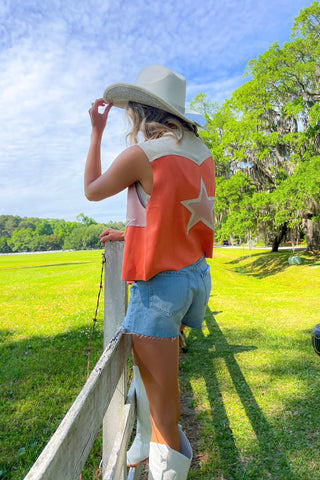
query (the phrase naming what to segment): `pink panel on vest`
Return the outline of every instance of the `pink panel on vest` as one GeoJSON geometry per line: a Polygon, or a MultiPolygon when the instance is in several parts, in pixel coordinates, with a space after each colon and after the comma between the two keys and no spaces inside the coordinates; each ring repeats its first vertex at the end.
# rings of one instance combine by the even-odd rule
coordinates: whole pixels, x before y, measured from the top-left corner
{"type": "Polygon", "coordinates": [[[127,205],[127,211],[126,226],[146,227],[146,209],[141,203],[137,194],[136,188],[134,184],[128,188],[127,205]]]}

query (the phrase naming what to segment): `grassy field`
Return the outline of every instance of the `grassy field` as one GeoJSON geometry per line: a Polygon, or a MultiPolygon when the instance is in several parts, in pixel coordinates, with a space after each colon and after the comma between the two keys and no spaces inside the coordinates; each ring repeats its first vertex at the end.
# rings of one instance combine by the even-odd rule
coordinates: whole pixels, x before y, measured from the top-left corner
{"type": "MultiPolygon", "coordinates": [[[[0,430],[2,434],[0,450],[0,479],[22,479],[57,427],[86,380],[89,341],[100,281],[101,259],[102,251],[85,251],[42,254],[0,256],[1,335],[0,354],[0,430]]],[[[103,298],[102,298],[93,345],[91,363],[92,368],[102,351],[103,339],[103,298]]]]}
{"type": "MultiPolygon", "coordinates": [[[[188,353],[182,355],[180,364],[183,401],[182,424],[193,442],[194,458],[189,478],[196,480],[291,480],[320,479],[320,437],[319,420],[320,358],[312,351],[310,331],[320,320],[320,257],[304,253],[302,266],[288,266],[289,251],[276,254],[255,249],[250,257],[247,250],[216,248],[211,263],[213,286],[203,331],[187,331],[188,353]]],[[[1,434],[0,457],[0,480],[18,480],[22,479],[58,425],[80,390],[86,378],[88,344],[100,280],[101,251],[0,256],[1,335],[0,352],[0,428],[1,434]]],[[[93,345],[92,366],[102,351],[102,304],[93,345]]],[[[88,468],[83,478],[93,478],[93,469],[88,468]]],[[[94,464],[94,455],[89,461],[94,464]]]]}
{"type": "Polygon", "coordinates": [[[181,360],[181,379],[184,390],[189,399],[190,414],[195,411],[197,419],[197,438],[196,457],[190,478],[196,479],[217,480],[267,479],[292,480],[320,479],[320,439],[319,420],[320,358],[312,350],[310,333],[316,323],[320,323],[320,259],[307,254],[303,255],[303,265],[288,267],[289,252],[274,253],[255,251],[251,258],[241,250],[215,249],[212,265],[213,287],[203,330],[199,333],[189,332],[189,352],[181,360]]]}

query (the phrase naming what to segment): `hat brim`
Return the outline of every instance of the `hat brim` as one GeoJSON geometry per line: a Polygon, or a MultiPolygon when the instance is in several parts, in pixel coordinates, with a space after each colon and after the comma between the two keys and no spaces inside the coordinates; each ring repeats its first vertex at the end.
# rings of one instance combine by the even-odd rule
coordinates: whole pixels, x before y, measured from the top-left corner
{"type": "Polygon", "coordinates": [[[199,113],[191,110],[187,110],[183,113],[172,105],[166,102],[156,95],[141,87],[126,83],[115,83],[106,88],[103,94],[103,98],[106,103],[112,103],[114,106],[125,109],[129,101],[131,101],[145,105],[151,106],[173,114],[189,123],[194,124],[202,128],[204,128],[206,124],[206,119],[199,113]]]}

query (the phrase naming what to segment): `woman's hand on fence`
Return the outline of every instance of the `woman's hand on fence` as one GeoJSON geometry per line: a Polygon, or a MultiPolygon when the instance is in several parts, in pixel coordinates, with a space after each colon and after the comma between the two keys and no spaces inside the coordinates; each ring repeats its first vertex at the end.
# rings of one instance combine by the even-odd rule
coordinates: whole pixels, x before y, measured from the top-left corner
{"type": "Polygon", "coordinates": [[[107,228],[105,231],[100,234],[100,240],[103,245],[107,242],[110,241],[124,241],[125,233],[124,231],[114,230],[116,229],[107,228]]]}
{"type": "Polygon", "coordinates": [[[91,121],[92,127],[92,131],[99,135],[103,135],[102,134],[105,128],[109,112],[113,104],[106,104],[102,97],[96,100],[91,104],[91,108],[89,109],[89,113],[91,121]],[[101,114],[99,111],[99,107],[105,107],[104,111],[101,114]]]}

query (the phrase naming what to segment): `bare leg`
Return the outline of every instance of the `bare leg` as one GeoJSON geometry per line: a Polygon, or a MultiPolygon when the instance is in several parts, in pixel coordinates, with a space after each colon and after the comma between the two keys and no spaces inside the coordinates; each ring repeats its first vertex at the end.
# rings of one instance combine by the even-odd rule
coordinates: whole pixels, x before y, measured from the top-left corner
{"type": "Polygon", "coordinates": [[[179,451],[179,442],[178,423],[180,415],[180,394],[178,384],[178,338],[171,339],[143,337],[137,335],[133,335],[133,349],[134,361],[139,368],[144,384],[149,401],[152,427],[152,437],[150,441],[170,446],[173,449],[179,451]]]}

